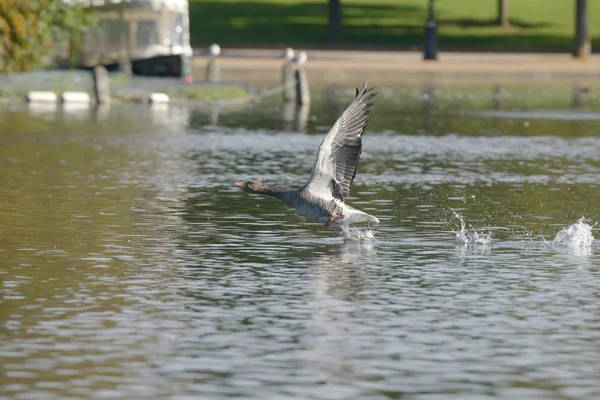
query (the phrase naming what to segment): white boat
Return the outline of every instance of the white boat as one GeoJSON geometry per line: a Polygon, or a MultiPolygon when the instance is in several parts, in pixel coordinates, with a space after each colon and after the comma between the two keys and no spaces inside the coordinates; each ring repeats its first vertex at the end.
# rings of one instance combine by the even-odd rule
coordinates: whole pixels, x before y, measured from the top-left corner
{"type": "Polygon", "coordinates": [[[68,4],[82,3],[94,10],[96,23],[88,29],[84,37],[83,47],[78,54],[68,54],[71,60],[76,59],[78,65],[87,68],[103,65],[110,69],[117,69],[121,60],[131,60],[132,73],[139,75],[170,76],[187,77],[191,75],[191,67],[192,49],[190,45],[188,0],[62,0],[68,4]]]}

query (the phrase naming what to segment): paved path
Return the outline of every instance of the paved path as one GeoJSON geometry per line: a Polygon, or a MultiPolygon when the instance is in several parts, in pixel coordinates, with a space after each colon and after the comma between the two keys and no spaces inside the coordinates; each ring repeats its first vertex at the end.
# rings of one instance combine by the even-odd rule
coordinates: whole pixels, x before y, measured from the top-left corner
{"type": "MultiPolygon", "coordinates": [[[[522,73],[592,74],[600,77],[600,54],[595,54],[587,60],[576,60],[571,55],[563,53],[487,53],[439,52],[437,61],[423,61],[421,52],[393,51],[356,51],[334,50],[307,50],[308,61],[305,67],[309,70],[347,71],[358,70],[410,72],[471,73],[486,73],[499,74],[522,73]]],[[[280,68],[282,61],[280,57],[281,49],[224,49],[220,58],[220,65],[224,68],[245,69],[266,69],[280,68]]],[[[199,67],[206,63],[206,58],[202,56],[202,49],[197,49],[195,63],[199,67]]]]}

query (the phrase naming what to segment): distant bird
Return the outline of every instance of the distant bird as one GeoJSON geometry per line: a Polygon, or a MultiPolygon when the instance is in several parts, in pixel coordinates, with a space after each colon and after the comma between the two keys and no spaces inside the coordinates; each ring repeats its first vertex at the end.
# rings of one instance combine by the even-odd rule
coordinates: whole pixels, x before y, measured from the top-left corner
{"type": "Polygon", "coordinates": [[[301,65],[307,62],[307,53],[303,51],[297,55],[292,58],[292,61],[296,64],[301,65]]]}
{"type": "Polygon", "coordinates": [[[314,219],[328,227],[341,229],[345,235],[349,224],[370,222],[379,223],[377,218],[350,206],[345,203],[355,176],[362,148],[362,135],[371,112],[372,100],[376,94],[365,84],[361,90],[356,89],[356,97],[334,124],[320,145],[316,161],[309,179],[305,185],[299,189],[287,189],[274,185],[267,185],[255,180],[237,182],[236,186],[249,192],[263,194],[275,197],[294,208],[304,215],[314,219]]]}

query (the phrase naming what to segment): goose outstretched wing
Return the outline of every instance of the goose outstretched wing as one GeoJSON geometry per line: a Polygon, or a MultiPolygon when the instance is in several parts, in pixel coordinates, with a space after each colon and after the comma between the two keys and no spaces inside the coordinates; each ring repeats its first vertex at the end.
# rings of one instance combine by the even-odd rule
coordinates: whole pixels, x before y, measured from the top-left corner
{"type": "Polygon", "coordinates": [[[338,119],[329,131],[320,145],[316,161],[307,184],[301,189],[327,199],[335,198],[342,201],[348,196],[350,188],[354,180],[362,149],[362,136],[373,105],[372,100],[376,94],[371,89],[367,89],[367,83],[365,83],[361,90],[357,89],[355,98],[338,119]]]}

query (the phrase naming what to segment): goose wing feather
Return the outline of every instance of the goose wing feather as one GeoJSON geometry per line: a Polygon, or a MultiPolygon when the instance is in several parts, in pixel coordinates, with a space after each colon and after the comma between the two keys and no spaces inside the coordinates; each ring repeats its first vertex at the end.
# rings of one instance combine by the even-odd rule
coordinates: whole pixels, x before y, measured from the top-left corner
{"type": "Polygon", "coordinates": [[[355,98],[338,119],[329,131],[320,145],[316,161],[308,181],[301,190],[307,191],[325,199],[330,200],[334,198],[343,202],[348,195],[350,188],[355,177],[362,149],[362,136],[373,105],[372,101],[376,94],[371,89],[367,89],[367,83],[365,83],[361,90],[357,89],[355,98]]]}

